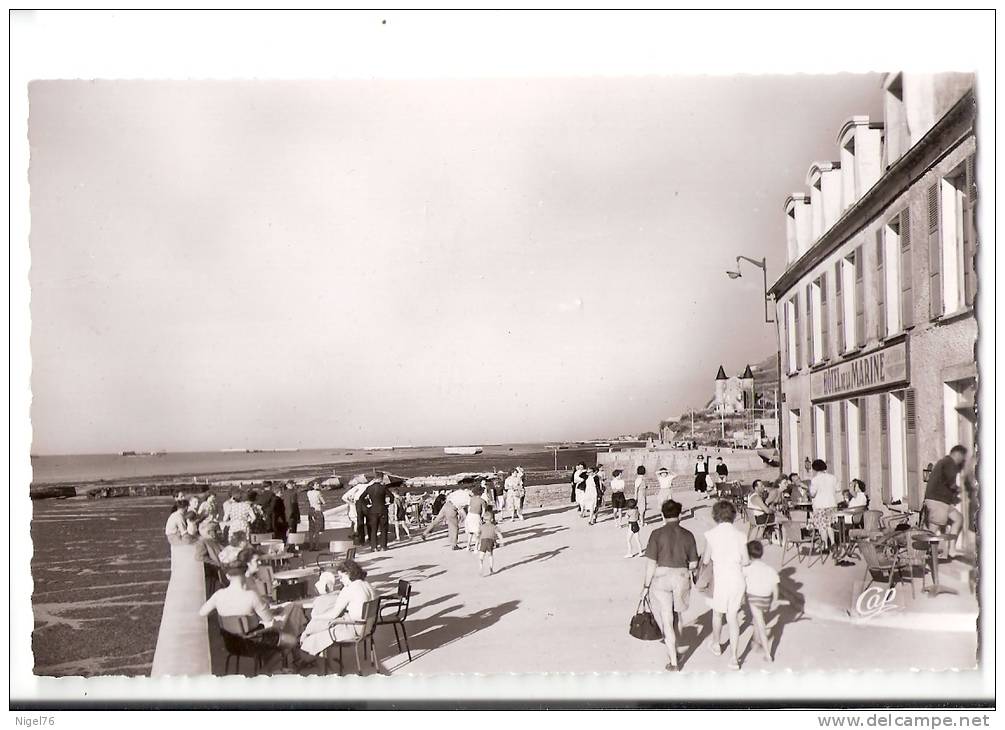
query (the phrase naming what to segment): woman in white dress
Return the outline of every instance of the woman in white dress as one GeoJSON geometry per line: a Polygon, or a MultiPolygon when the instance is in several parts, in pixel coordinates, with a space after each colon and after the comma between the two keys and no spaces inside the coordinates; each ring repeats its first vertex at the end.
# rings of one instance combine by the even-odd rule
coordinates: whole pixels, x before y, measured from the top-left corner
{"type": "Polygon", "coordinates": [[[706,545],[702,562],[713,564],[713,594],[710,603],[712,614],[712,652],[716,655],[723,654],[720,638],[723,616],[728,626],[731,657],[729,668],[739,670],[739,612],[745,593],[745,582],[742,570],[750,562],[746,546],[746,535],[734,527],[733,523],[736,517],[735,507],[729,502],[721,501],[713,505],[712,516],[717,526],[705,533],[706,545]]]}
{"type": "Polygon", "coordinates": [[[355,561],[345,560],[335,568],[337,576],[343,587],[338,593],[334,595],[335,581],[331,573],[323,573],[317,585],[319,596],[314,603],[311,619],[301,634],[300,645],[304,652],[317,656],[334,643],[333,639],[340,642],[357,640],[362,634],[363,627],[357,622],[362,620],[364,604],[377,598],[374,590],[366,580],[366,573],[355,561]]]}

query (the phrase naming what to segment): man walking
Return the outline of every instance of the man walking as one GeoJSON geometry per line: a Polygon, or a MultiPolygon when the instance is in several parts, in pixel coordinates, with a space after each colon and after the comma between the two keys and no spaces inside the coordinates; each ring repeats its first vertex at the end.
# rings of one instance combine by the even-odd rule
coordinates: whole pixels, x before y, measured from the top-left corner
{"type": "Polygon", "coordinates": [[[688,607],[691,585],[691,572],[697,568],[699,557],[694,534],[679,525],[682,504],[669,499],[660,506],[664,525],[652,532],[645,551],[646,567],[642,595],[651,595],[655,617],[662,631],[668,655],[667,671],[678,671],[678,660],[676,645],[675,616],[684,612],[688,607]]]}
{"type": "Polygon", "coordinates": [[[312,548],[316,548],[320,536],[320,532],[324,530],[324,520],[323,507],[325,503],[324,499],[316,482],[315,482],[307,492],[307,496],[309,505],[308,520],[308,543],[312,548]]]}
{"type": "Polygon", "coordinates": [[[925,492],[924,505],[927,511],[927,523],[938,528],[944,528],[947,537],[946,548],[947,556],[952,557],[952,547],[963,526],[963,515],[956,507],[960,500],[958,478],[967,458],[967,449],[961,445],[955,445],[949,454],[941,458],[934,466],[927,483],[925,492]]]}
{"type": "Polygon", "coordinates": [[[301,515],[299,503],[299,495],[292,481],[287,481],[281,497],[284,507],[285,515],[287,526],[287,532],[298,532],[301,515]]]}
{"type": "Polygon", "coordinates": [[[362,496],[362,500],[368,504],[366,515],[367,528],[369,533],[371,551],[386,550],[387,546],[388,518],[387,493],[387,486],[382,479],[373,482],[367,487],[362,496]],[[378,531],[380,535],[380,543],[378,543],[378,531]]]}

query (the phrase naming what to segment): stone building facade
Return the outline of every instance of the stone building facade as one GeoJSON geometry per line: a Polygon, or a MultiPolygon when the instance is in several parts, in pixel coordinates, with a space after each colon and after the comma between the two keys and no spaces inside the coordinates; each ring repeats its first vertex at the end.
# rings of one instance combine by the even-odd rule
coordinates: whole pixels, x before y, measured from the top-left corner
{"type": "Polygon", "coordinates": [[[920,509],[927,467],[959,442],[973,450],[976,424],[975,399],[977,381],[975,297],[976,291],[976,107],[971,74],[892,74],[883,80],[884,120],[853,117],[840,128],[836,160],[811,164],[807,177],[808,192],[796,192],[785,201],[788,265],[771,289],[780,326],[783,469],[802,472],[807,459],[824,458],[843,484],[856,477],[865,481],[873,505],[920,509]]]}

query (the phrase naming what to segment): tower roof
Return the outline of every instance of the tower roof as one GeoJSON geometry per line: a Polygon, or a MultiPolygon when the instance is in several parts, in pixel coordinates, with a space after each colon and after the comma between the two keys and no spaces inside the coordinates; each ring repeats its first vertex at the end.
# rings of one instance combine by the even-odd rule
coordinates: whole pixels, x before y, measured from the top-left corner
{"type": "Polygon", "coordinates": [[[718,372],[715,379],[718,380],[728,380],[728,376],[726,374],[722,365],[719,366],[718,372]]]}
{"type": "Polygon", "coordinates": [[[749,364],[748,363],[740,379],[753,379],[753,373],[749,364]]]}

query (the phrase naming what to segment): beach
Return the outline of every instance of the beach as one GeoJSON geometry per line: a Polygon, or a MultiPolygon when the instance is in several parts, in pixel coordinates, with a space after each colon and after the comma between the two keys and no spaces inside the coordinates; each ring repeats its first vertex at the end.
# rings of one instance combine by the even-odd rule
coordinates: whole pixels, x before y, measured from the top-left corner
{"type": "MultiPolygon", "coordinates": [[[[173,501],[168,496],[91,499],[82,496],[65,499],[40,499],[33,501],[32,535],[35,621],[32,639],[36,674],[55,676],[117,674],[143,676],[149,674],[170,570],[170,550],[162,532],[173,501]]],[[[541,443],[485,446],[482,454],[471,456],[447,456],[440,447],[375,450],[331,449],[306,451],[240,452],[211,452],[134,457],[103,455],[35,458],[36,484],[57,485],[117,484],[139,482],[177,485],[181,489],[195,477],[203,482],[236,479],[276,479],[329,476],[335,471],[347,481],[352,474],[380,469],[406,477],[448,474],[525,466],[531,485],[552,482],[579,461],[595,463],[597,447],[571,447],[557,450],[559,473],[554,470],[556,454],[541,443]]]]}

